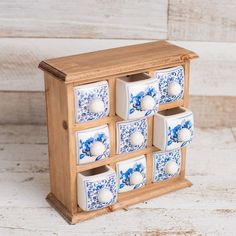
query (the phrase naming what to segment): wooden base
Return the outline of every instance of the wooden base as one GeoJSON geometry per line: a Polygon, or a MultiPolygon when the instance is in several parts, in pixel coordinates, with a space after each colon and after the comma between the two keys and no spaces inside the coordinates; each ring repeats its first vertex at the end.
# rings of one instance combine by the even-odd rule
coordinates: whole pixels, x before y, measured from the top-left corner
{"type": "Polygon", "coordinates": [[[78,212],[74,214],[71,214],[60,201],[57,200],[55,196],[51,193],[48,194],[47,199],[50,204],[61,214],[68,223],[73,224],[101,215],[120,209],[125,208],[128,206],[154,198],[168,193],[188,187],[192,186],[192,183],[186,179],[181,177],[177,177],[169,180],[154,184],[149,184],[142,188],[127,193],[123,193],[119,194],[117,203],[109,207],[94,211],[90,211],[86,212],[78,208],[78,212]]]}

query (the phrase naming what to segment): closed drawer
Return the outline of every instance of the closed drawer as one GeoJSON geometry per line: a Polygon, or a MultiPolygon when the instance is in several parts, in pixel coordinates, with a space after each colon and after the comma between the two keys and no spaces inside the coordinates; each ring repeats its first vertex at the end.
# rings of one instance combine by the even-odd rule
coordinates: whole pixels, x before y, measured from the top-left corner
{"type": "Polygon", "coordinates": [[[154,157],[153,164],[153,182],[159,182],[164,180],[169,179],[175,176],[179,175],[181,166],[181,149],[176,149],[171,151],[165,152],[157,152],[153,153],[153,159],[154,157]]]}
{"type": "Polygon", "coordinates": [[[77,174],[77,189],[78,193],[77,196],[78,204],[81,209],[85,211],[90,211],[100,209],[115,203],[117,199],[117,184],[116,175],[114,170],[108,166],[103,166],[97,168],[82,172],[77,174]]]}
{"type": "Polygon", "coordinates": [[[76,132],[76,136],[77,156],[77,164],[82,164],[94,162],[102,159],[105,158],[109,157],[110,153],[110,152],[109,130],[108,125],[102,125],[104,126],[100,126],[93,128],[76,132]]]}
{"type": "Polygon", "coordinates": [[[117,174],[118,180],[118,191],[121,192],[126,192],[132,190],[137,189],[145,185],[146,181],[146,159],[144,155],[143,155],[128,160],[116,163],[117,174]]]}
{"type": "Polygon", "coordinates": [[[107,116],[109,113],[109,90],[107,81],[103,81],[101,82],[93,83],[75,87],[74,89],[75,97],[75,119],[76,123],[89,121],[98,119],[107,116]]]}
{"type": "Polygon", "coordinates": [[[152,115],[158,111],[159,104],[158,95],[159,97],[158,87],[158,83],[156,78],[152,78],[145,74],[136,75],[127,77],[120,78],[116,80],[116,114],[125,120],[134,119],[145,117],[152,115]]]}
{"type": "Polygon", "coordinates": [[[181,107],[177,107],[179,108],[175,108],[159,112],[159,113],[155,114],[154,120],[153,143],[156,147],[164,151],[166,150],[170,150],[183,147],[187,145],[192,141],[194,129],[193,113],[188,109],[181,107]]]}
{"type": "Polygon", "coordinates": [[[160,104],[164,104],[176,101],[182,98],[183,98],[184,92],[184,69],[181,65],[177,67],[161,70],[159,70],[155,72],[155,78],[157,78],[159,83],[160,99],[160,104]]]}
{"type": "Polygon", "coordinates": [[[128,121],[117,122],[116,124],[117,134],[117,153],[119,154],[136,151],[145,148],[147,145],[147,136],[148,128],[147,119],[145,118],[141,119],[128,121]]]}

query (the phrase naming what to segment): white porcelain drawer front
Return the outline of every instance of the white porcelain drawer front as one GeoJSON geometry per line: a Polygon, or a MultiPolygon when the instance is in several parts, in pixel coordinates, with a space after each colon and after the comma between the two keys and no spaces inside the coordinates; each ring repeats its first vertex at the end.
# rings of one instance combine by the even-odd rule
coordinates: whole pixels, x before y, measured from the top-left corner
{"type": "Polygon", "coordinates": [[[85,211],[90,211],[100,209],[113,204],[117,201],[117,182],[116,175],[114,170],[108,166],[103,166],[92,170],[90,170],[77,174],[77,189],[78,193],[77,196],[78,204],[81,209],[85,211]]]}
{"type": "Polygon", "coordinates": [[[134,78],[136,76],[130,77],[126,77],[120,78],[116,80],[116,114],[125,120],[134,119],[145,117],[152,115],[158,111],[159,103],[159,92],[158,83],[156,78],[151,78],[147,75],[142,77],[147,79],[134,78]]]}
{"type": "Polygon", "coordinates": [[[193,113],[188,109],[181,107],[175,108],[160,112],[154,115],[154,123],[153,142],[154,146],[164,151],[166,150],[170,150],[183,147],[187,145],[192,141],[194,130],[194,126],[193,113]]]}
{"type": "Polygon", "coordinates": [[[116,124],[117,134],[117,153],[119,154],[136,151],[145,148],[147,145],[147,138],[148,126],[147,119],[145,118],[143,119],[117,122],[116,124]]]}
{"type": "Polygon", "coordinates": [[[101,82],[93,83],[75,87],[74,89],[75,97],[75,117],[76,123],[83,122],[100,119],[101,118],[107,116],[109,113],[109,90],[107,81],[103,81],[101,82]]]}
{"type": "Polygon", "coordinates": [[[177,67],[161,70],[159,70],[155,72],[155,76],[158,80],[159,82],[160,100],[160,104],[163,104],[173,102],[178,100],[182,98],[184,94],[184,69],[181,65],[177,67]]]}
{"type": "Polygon", "coordinates": [[[128,160],[116,163],[117,174],[118,178],[118,192],[125,192],[139,188],[145,185],[146,181],[146,159],[144,155],[143,155],[128,160]]]}
{"type": "Polygon", "coordinates": [[[171,151],[165,152],[157,152],[153,153],[153,159],[154,157],[153,164],[153,182],[157,182],[165,180],[173,177],[179,175],[181,166],[181,149],[176,149],[171,151]]]}
{"type": "Polygon", "coordinates": [[[76,132],[77,157],[77,164],[82,164],[94,162],[99,160],[105,158],[109,157],[110,153],[110,152],[109,130],[108,125],[102,125],[104,126],[100,126],[93,128],[76,132]]]}

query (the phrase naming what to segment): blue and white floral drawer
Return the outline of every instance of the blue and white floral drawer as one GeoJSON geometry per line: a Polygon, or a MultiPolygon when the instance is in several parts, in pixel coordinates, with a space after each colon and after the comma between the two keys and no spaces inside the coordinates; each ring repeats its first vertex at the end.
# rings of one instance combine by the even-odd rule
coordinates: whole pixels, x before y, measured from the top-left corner
{"type": "Polygon", "coordinates": [[[118,178],[118,192],[125,192],[139,188],[145,185],[146,181],[146,159],[144,155],[143,155],[128,160],[116,163],[117,174],[118,178]]]}
{"type": "Polygon", "coordinates": [[[154,120],[153,143],[153,145],[162,150],[162,151],[175,149],[178,148],[183,147],[189,144],[192,140],[194,129],[193,112],[188,109],[181,107],[171,109],[162,111],[154,115],[154,120]]]}
{"type": "Polygon", "coordinates": [[[119,154],[136,151],[145,148],[147,145],[147,137],[148,127],[147,120],[148,119],[144,118],[142,119],[134,120],[117,122],[116,125],[117,133],[116,131],[117,137],[117,153],[119,154]]]}
{"type": "Polygon", "coordinates": [[[76,132],[77,155],[77,164],[82,164],[94,162],[99,160],[105,158],[109,157],[110,153],[110,152],[109,130],[108,125],[102,125],[104,126],[100,126],[93,128],[76,132]]]}
{"type": "Polygon", "coordinates": [[[77,192],[78,190],[77,198],[78,204],[81,209],[85,211],[90,211],[100,209],[113,204],[117,201],[117,180],[115,171],[111,167],[107,166],[103,166],[97,168],[85,171],[77,174],[77,192]]]}
{"type": "Polygon", "coordinates": [[[181,149],[174,149],[174,150],[166,152],[157,152],[153,153],[153,159],[154,157],[153,164],[153,182],[157,182],[172,178],[173,177],[179,175],[181,167],[181,149]]]}
{"type": "Polygon", "coordinates": [[[108,116],[109,112],[109,90],[107,81],[103,81],[95,83],[94,83],[78,86],[74,88],[75,100],[75,117],[76,123],[90,121],[99,119],[103,117],[108,116]]]}
{"type": "Polygon", "coordinates": [[[159,70],[155,72],[155,78],[157,78],[159,82],[160,100],[159,104],[163,104],[173,102],[178,100],[182,98],[184,94],[184,69],[181,65],[177,67],[161,70],[159,70]]]}
{"type": "Polygon", "coordinates": [[[134,76],[120,78],[116,80],[116,114],[125,120],[134,119],[145,117],[152,115],[158,111],[159,103],[159,92],[158,83],[156,78],[152,78],[145,74],[140,74],[138,75],[132,75],[134,76]]]}

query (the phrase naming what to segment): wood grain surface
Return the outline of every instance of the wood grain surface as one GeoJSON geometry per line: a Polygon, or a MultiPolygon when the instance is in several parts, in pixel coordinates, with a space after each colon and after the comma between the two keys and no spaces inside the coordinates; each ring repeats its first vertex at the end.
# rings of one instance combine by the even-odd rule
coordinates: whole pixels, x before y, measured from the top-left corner
{"type": "Polygon", "coordinates": [[[187,60],[198,58],[198,55],[194,52],[184,48],[179,47],[166,41],[162,40],[163,41],[157,41],[115,48],[93,52],[63,57],[48,59],[41,62],[40,61],[39,68],[55,76],[55,77],[68,83],[76,83],[81,84],[95,82],[111,76],[116,78],[123,75],[142,73],[150,70],[168,67],[172,67],[177,66],[183,63],[187,60]]]}
{"type": "Polygon", "coordinates": [[[148,0],[144,1],[136,0],[131,1],[127,0],[104,0],[100,1],[96,0],[70,0],[66,2],[54,0],[42,0],[31,2],[24,0],[19,1],[15,0],[12,1],[2,0],[0,6],[0,18],[1,26],[0,37],[32,37],[36,38],[40,37],[45,38],[96,38],[143,39],[167,39],[167,14],[168,0],[148,0]]]}
{"type": "Polygon", "coordinates": [[[168,25],[168,39],[173,40],[215,41],[222,42],[236,42],[236,16],[235,12],[236,2],[233,0],[227,0],[221,1],[213,0],[209,1],[201,0],[190,0],[186,1],[182,0],[169,0],[168,25]]]}

